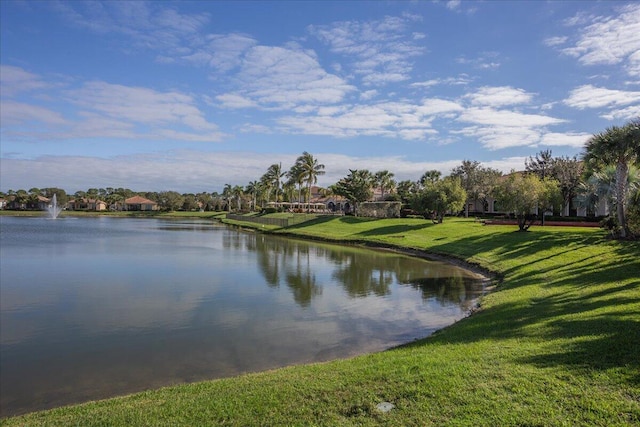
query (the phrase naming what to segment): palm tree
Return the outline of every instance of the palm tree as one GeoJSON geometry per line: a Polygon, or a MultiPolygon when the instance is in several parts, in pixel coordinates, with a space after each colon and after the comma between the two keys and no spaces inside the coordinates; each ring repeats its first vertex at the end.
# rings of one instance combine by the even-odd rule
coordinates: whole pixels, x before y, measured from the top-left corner
{"type": "Polygon", "coordinates": [[[236,185],[231,189],[231,193],[234,199],[235,197],[237,204],[237,211],[241,211],[242,206],[241,201],[242,203],[242,197],[244,193],[244,191],[242,187],[238,185],[236,185]]]}
{"type": "Polygon", "coordinates": [[[385,190],[389,190],[390,193],[396,186],[396,182],[393,180],[394,174],[386,170],[382,170],[384,171],[379,171],[375,173],[374,177],[376,185],[381,191],[381,199],[384,200],[385,190]]]}
{"type": "MultiPolygon", "coordinates": [[[[309,153],[305,151],[296,161],[296,163],[301,170],[302,175],[307,184],[307,201],[310,202],[311,192],[311,186],[317,182],[317,177],[326,173],[324,172],[325,164],[319,164],[317,159],[316,159],[309,153]]],[[[308,206],[309,211],[310,206],[308,206]]]]}
{"type": "Polygon", "coordinates": [[[226,201],[228,211],[231,212],[231,199],[233,195],[233,187],[229,184],[225,184],[222,194],[223,199],[226,201]]]}
{"type": "Polygon", "coordinates": [[[290,169],[287,173],[290,182],[298,186],[298,203],[302,202],[302,186],[305,180],[304,172],[299,163],[297,161],[290,169]]]}
{"type": "Polygon", "coordinates": [[[286,174],[282,170],[282,166],[280,162],[276,164],[272,164],[268,169],[266,173],[263,177],[270,183],[272,188],[275,188],[275,202],[278,203],[278,198],[280,187],[281,189],[282,181],[281,183],[282,177],[286,174]]]}
{"type": "Polygon", "coordinates": [[[254,180],[249,182],[245,189],[245,192],[250,195],[251,195],[252,199],[252,203],[251,210],[255,210],[256,208],[256,204],[257,194],[259,193],[260,189],[260,185],[259,181],[254,180]]]}
{"type": "MultiPolygon", "coordinates": [[[[586,181],[581,183],[578,188],[578,194],[577,199],[579,204],[591,211],[595,211],[598,205],[602,200],[606,201],[607,205],[615,208],[617,205],[617,186],[616,179],[617,171],[615,166],[607,166],[600,170],[591,174],[586,181]]],[[[628,203],[640,194],[640,169],[630,164],[626,185],[627,193],[624,198],[628,203]]]]}
{"type": "Polygon", "coordinates": [[[621,127],[613,126],[600,133],[593,136],[588,140],[585,147],[584,160],[592,170],[598,170],[607,165],[616,165],[615,191],[617,220],[620,227],[620,237],[625,238],[630,235],[626,215],[627,205],[626,201],[629,166],[640,161],[640,117],[621,127]]]}

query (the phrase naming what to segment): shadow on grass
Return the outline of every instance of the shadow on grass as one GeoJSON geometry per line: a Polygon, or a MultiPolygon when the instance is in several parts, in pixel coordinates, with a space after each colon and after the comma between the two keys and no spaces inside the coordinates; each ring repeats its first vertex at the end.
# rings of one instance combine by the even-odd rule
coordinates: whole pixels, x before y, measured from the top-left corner
{"type": "Polygon", "coordinates": [[[537,344],[527,344],[527,349],[514,356],[518,361],[542,367],[560,366],[585,373],[591,370],[619,370],[614,376],[635,386],[640,385],[640,256],[640,244],[636,242],[606,242],[597,234],[587,235],[564,233],[549,234],[516,233],[466,237],[432,247],[437,252],[461,255],[467,257],[477,252],[498,254],[499,258],[524,257],[527,261],[503,270],[505,274],[504,289],[510,292],[504,302],[485,309],[449,328],[446,334],[437,333],[429,339],[412,344],[417,346],[426,345],[430,342],[462,343],[490,339],[499,347],[501,341],[524,338],[537,344]]]}
{"type": "Polygon", "coordinates": [[[404,233],[415,231],[430,227],[436,225],[432,223],[425,222],[425,223],[416,224],[414,225],[402,224],[386,226],[375,228],[357,233],[357,235],[364,236],[374,236],[395,234],[404,233]]]}
{"type": "Polygon", "coordinates": [[[283,229],[286,231],[300,229],[308,227],[314,225],[325,223],[333,220],[336,218],[333,216],[328,215],[324,216],[319,216],[315,218],[296,224],[288,226],[283,229]]]}

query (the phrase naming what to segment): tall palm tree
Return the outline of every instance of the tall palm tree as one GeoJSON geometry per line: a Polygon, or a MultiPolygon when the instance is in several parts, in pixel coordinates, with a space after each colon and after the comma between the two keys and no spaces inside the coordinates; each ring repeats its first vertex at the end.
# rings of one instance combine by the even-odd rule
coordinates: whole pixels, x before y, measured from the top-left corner
{"type": "Polygon", "coordinates": [[[233,188],[234,187],[229,184],[225,184],[222,194],[223,199],[226,201],[227,207],[228,212],[231,212],[231,199],[233,195],[233,188]]]}
{"type": "Polygon", "coordinates": [[[238,185],[237,185],[232,188],[231,193],[233,197],[236,201],[237,203],[237,210],[241,212],[242,204],[242,196],[244,195],[244,191],[242,187],[238,185]]]}
{"type": "Polygon", "coordinates": [[[281,163],[277,163],[271,165],[264,176],[268,183],[269,181],[271,185],[275,190],[275,202],[278,202],[279,191],[281,187],[282,183],[282,178],[285,174],[285,172],[282,172],[282,167],[281,163]]]}
{"type": "Polygon", "coordinates": [[[256,208],[256,204],[257,194],[259,193],[260,189],[260,185],[259,181],[253,180],[255,181],[250,181],[247,185],[245,189],[245,192],[251,196],[252,200],[251,210],[255,210],[256,208]]]}
{"type": "Polygon", "coordinates": [[[584,159],[592,170],[598,170],[607,165],[616,165],[615,191],[617,220],[621,228],[620,237],[625,238],[630,235],[626,215],[627,205],[626,201],[629,166],[640,161],[640,117],[621,127],[613,126],[600,133],[593,135],[587,142],[585,148],[584,159]]]}
{"type": "Polygon", "coordinates": [[[304,172],[302,168],[297,161],[290,169],[287,173],[290,182],[291,182],[298,186],[298,201],[299,203],[303,201],[302,196],[302,187],[305,181],[305,177],[304,172]]]}
{"type": "MultiPolygon", "coordinates": [[[[311,186],[317,182],[317,176],[325,174],[325,165],[318,163],[318,160],[313,157],[313,155],[305,151],[296,161],[296,163],[301,170],[301,173],[307,185],[307,201],[310,202],[311,194],[311,186]]],[[[311,208],[308,205],[308,210],[311,208]]]]}
{"type": "Polygon", "coordinates": [[[390,193],[395,187],[397,183],[393,180],[394,174],[387,170],[383,170],[375,173],[374,178],[376,185],[381,191],[381,199],[384,200],[385,190],[388,190],[390,193]]]}

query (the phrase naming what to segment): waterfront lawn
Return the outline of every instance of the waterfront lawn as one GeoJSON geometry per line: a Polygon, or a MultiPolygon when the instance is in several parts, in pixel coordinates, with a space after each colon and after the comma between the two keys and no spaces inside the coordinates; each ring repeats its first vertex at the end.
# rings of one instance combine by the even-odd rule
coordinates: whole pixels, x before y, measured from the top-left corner
{"type": "Polygon", "coordinates": [[[640,242],[607,241],[602,230],[589,228],[532,227],[530,232],[514,232],[516,227],[500,226],[487,227],[472,220],[448,219],[438,226],[419,219],[374,220],[348,217],[320,218],[279,231],[307,237],[405,247],[457,257],[500,274],[503,280],[494,292],[483,299],[481,311],[429,337],[388,351],[338,361],[287,368],[228,379],[178,386],[3,420],[2,425],[278,425],[513,426],[640,425],[640,242]],[[389,413],[381,413],[374,407],[383,400],[396,405],[389,413]]]}

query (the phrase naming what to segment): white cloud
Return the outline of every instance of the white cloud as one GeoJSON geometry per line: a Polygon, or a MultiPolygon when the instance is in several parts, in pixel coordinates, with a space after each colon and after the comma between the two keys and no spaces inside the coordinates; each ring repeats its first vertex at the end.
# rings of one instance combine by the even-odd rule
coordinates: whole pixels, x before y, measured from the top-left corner
{"type": "Polygon", "coordinates": [[[3,97],[11,97],[22,92],[28,92],[45,88],[50,86],[47,82],[43,81],[40,76],[30,73],[19,67],[4,65],[0,65],[0,92],[3,97]]]}
{"type": "Polygon", "coordinates": [[[566,54],[578,58],[579,62],[585,65],[606,64],[613,65],[622,63],[630,76],[640,77],[640,26],[640,4],[628,4],[618,9],[619,14],[611,16],[600,16],[596,17],[580,15],[566,23],[571,26],[580,25],[578,38],[571,46],[561,50],[566,54]]]}
{"type": "Polygon", "coordinates": [[[223,108],[229,108],[233,109],[248,108],[257,107],[257,104],[251,100],[237,94],[228,93],[216,97],[216,100],[220,102],[223,108]]]}
{"type": "Polygon", "coordinates": [[[2,100],[0,104],[0,116],[3,128],[3,132],[10,131],[12,126],[33,125],[39,123],[50,125],[63,125],[68,122],[60,113],[43,107],[19,102],[2,100]]]}
{"type": "Polygon", "coordinates": [[[362,77],[364,83],[370,85],[381,85],[391,82],[407,80],[413,67],[411,58],[422,55],[426,49],[418,42],[424,38],[423,33],[409,32],[409,23],[418,19],[414,16],[392,17],[388,16],[381,20],[365,22],[351,21],[337,22],[331,25],[315,26],[309,26],[308,31],[322,41],[328,44],[333,52],[346,56],[351,60],[350,64],[354,72],[362,77]]]}
{"type": "Polygon", "coordinates": [[[208,41],[202,53],[206,57],[208,65],[222,72],[226,72],[240,66],[242,62],[242,56],[252,47],[257,45],[257,41],[248,35],[231,33],[227,35],[211,35],[207,37],[208,41]]]}
{"type": "Polygon", "coordinates": [[[528,114],[505,110],[496,110],[492,108],[479,108],[474,107],[466,109],[457,119],[462,122],[472,123],[473,125],[451,133],[459,133],[466,136],[477,138],[485,148],[492,150],[523,146],[534,146],[540,142],[546,126],[561,124],[564,120],[542,115],[528,114]]]}
{"type": "Polygon", "coordinates": [[[450,0],[446,2],[446,7],[451,10],[455,10],[458,9],[461,3],[461,0],[450,0]]]}
{"type": "Polygon", "coordinates": [[[566,146],[578,148],[584,147],[585,142],[593,135],[585,133],[554,133],[550,132],[543,135],[540,144],[548,146],[566,146]]]}
{"type": "Polygon", "coordinates": [[[568,106],[582,110],[589,108],[593,109],[600,108],[607,108],[608,111],[600,113],[600,117],[610,120],[625,119],[631,119],[640,115],[640,91],[627,91],[615,90],[598,87],[591,85],[583,85],[571,91],[569,97],[563,101],[568,106]]]}
{"type": "Polygon", "coordinates": [[[439,133],[432,127],[432,121],[438,117],[444,117],[451,113],[463,111],[463,107],[456,102],[439,99],[426,99],[420,104],[393,102],[384,102],[368,105],[357,105],[318,109],[314,115],[285,116],[278,119],[278,123],[284,127],[288,132],[341,137],[353,137],[361,135],[379,136],[409,140],[424,140],[430,135],[439,133]]]}
{"type": "Polygon", "coordinates": [[[457,77],[441,78],[428,80],[420,82],[415,82],[410,84],[411,87],[422,87],[429,88],[433,86],[444,85],[450,85],[454,86],[461,85],[468,85],[473,80],[466,74],[462,74],[457,77]]]}
{"type": "Polygon", "coordinates": [[[492,87],[485,86],[480,88],[475,92],[466,95],[466,98],[470,99],[472,105],[477,105],[495,107],[499,107],[508,105],[523,104],[528,104],[531,100],[533,96],[531,93],[528,93],[522,89],[509,87],[510,86],[492,87]]]}
{"type": "MultiPolygon", "coordinates": [[[[315,105],[341,102],[347,93],[351,92],[356,89],[337,76],[327,73],[321,68],[316,59],[306,52],[279,47],[265,46],[255,46],[247,51],[242,61],[241,68],[236,76],[238,91],[233,94],[225,94],[218,96],[218,100],[229,100],[233,96],[264,108],[281,109],[288,109],[307,104],[315,105]]],[[[239,108],[236,103],[234,108],[239,108]]]]}
{"type": "Polygon", "coordinates": [[[567,42],[568,38],[569,37],[563,36],[556,36],[554,37],[550,37],[544,40],[544,44],[548,46],[553,47],[561,45],[567,42]]]}
{"type": "Polygon", "coordinates": [[[604,88],[596,87],[592,85],[583,85],[571,91],[569,97],[563,101],[568,106],[580,109],[591,108],[597,108],[628,105],[629,104],[640,103],[640,91],[629,91],[613,90],[604,88]]]}
{"type": "Polygon", "coordinates": [[[142,87],[132,87],[97,81],[85,83],[80,89],[66,91],[69,101],[87,110],[112,118],[128,122],[153,126],[172,125],[181,125],[193,131],[217,131],[217,126],[207,121],[202,113],[195,105],[194,99],[189,95],[177,92],[160,92],[142,87]]]}
{"type": "Polygon", "coordinates": [[[461,64],[470,65],[477,69],[488,70],[500,68],[501,64],[498,60],[499,55],[498,52],[481,52],[479,56],[475,58],[469,58],[465,56],[461,56],[456,58],[456,62],[461,64]]]}
{"type": "Polygon", "coordinates": [[[193,42],[195,37],[209,20],[209,15],[205,13],[199,14],[182,14],[159,3],[135,2],[52,2],[51,6],[70,22],[77,26],[105,36],[123,35],[133,40],[125,49],[130,49],[131,47],[158,50],[165,52],[164,58],[186,55],[185,45],[193,42]]]}
{"type": "Polygon", "coordinates": [[[640,104],[636,105],[625,108],[612,110],[610,112],[601,114],[600,117],[604,118],[608,120],[629,120],[634,119],[640,117],[640,104]]]}

